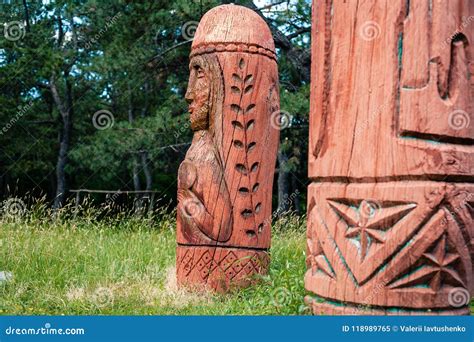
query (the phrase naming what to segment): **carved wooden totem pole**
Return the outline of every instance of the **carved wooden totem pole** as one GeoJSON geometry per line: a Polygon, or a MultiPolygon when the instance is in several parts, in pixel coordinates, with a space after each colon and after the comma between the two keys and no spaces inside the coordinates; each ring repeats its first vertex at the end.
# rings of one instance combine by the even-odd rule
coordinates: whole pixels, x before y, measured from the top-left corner
{"type": "Polygon", "coordinates": [[[308,190],[307,272],[305,276],[305,288],[315,294],[306,298],[316,314],[469,314],[468,303],[473,290],[474,122],[474,1],[468,0],[372,0],[361,2],[353,1],[313,0],[311,113],[310,127],[309,176],[312,182],[308,190]]]}
{"type": "Polygon", "coordinates": [[[273,176],[279,139],[279,129],[271,121],[279,109],[278,74],[273,40],[269,29],[264,21],[254,12],[244,7],[233,5],[223,5],[213,9],[204,15],[197,29],[192,46],[190,65],[190,76],[186,98],[189,103],[191,128],[194,132],[192,144],[179,168],[178,181],[177,256],[177,278],[180,285],[206,287],[219,291],[225,291],[233,286],[247,286],[252,275],[266,272],[269,261],[267,252],[270,245],[271,213],[273,176]]]}

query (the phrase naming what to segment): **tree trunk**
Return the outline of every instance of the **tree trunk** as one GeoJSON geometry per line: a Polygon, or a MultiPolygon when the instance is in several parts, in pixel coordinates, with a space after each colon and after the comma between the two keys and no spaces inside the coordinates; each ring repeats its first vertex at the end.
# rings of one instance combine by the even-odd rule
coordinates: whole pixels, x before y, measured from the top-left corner
{"type": "Polygon", "coordinates": [[[284,152],[280,150],[278,153],[278,165],[279,163],[278,172],[278,210],[279,214],[280,214],[289,210],[289,174],[287,170],[287,166],[288,158],[284,152]]]}
{"type": "Polygon", "coordinates": [[[53,205],[54,210],[63,206],[66,197],[67,185],[67,180],[65,170],[67,162],[67,156],[69,149],[70,141],[70,137],[72,129],[72,87],[66,76],[66,102],[62,99],[59,93],[54,74],[50,79],[50,89],[56,105],[61,115],[62,125],[59,137],[59,146],[58,157],[56,167],[56,194],[53,205]]]}
{"type": "Polygon", "coordinates": [[[23,0],[24,14],[26,25],[26,30],[29,31],[30,29],[30,19],[28,7],[27,2],[26,0],[23,0]]]}
{"type": "Polygon", "coordinates": [[[293,198],[292,202],[294,210],[295,210],[296,214],[300,215],[301,213],[300,194],[298,190],[297,181],[297,179],[295,175],[291,175],[292,189],[293,198]]]}
{"type": "Polygon", "coordinates": [[[141,157],[141,163],[145,177],[146,183],[146,189],[147,191],[151,190],[152,186],[152,174],[149,167],[149,163],[148,152],[146,151],[142,151],[140,155],[141,157]]]}
{"type": "Polygon", "coordinates": [[[138,157],[135,155],[133,155],[133,161],[132,176],[134,188],[135,191],[139,191],[141,190],[141,186],[139,176],[139,164],[138,157]]]}
{"type": "MultiPolygon", "coordinates": [[[[135,154],[133,154],[132,178],[134,187],[134,190],[137,191],[141,190],[141,186],[139,176],[139,165],[140,163],[139,156],[135,154]]],[[[128,120],[131,125],[134,121],[134,116],[132,100],[132,91],[129,83],[128,86],[128,120]]]]}
{"type": "MultiPolygon", "coordinates": [[[[151,190],[152,186],[152,174],[149,165],[148,151],[146,150],[142,150],[140,154],[141,160],[141,164],[143,172],[144,172],[146,184],[146,190],[151,190]]],[[[150,88],[149,82],[147,81],[146,80],[144,84],[145,102],[141,112],[141,117],[143,118],[147,116],[149,106],[148,95],[150,88]]]]}
{"type": "Polygon", "coordinates": [[[54,203],[54,207],[55,209],[59,208],[63,206],[67,189],[67,184],[65,171],[65,167],[67,163],[67,155],[69,147],[71,124],[70,118],[65,118],[63,121],[63,125],[60,134],[60,143],[57,162],[56,167],[56,176],[57,182],[56,195],[54,203]]]}

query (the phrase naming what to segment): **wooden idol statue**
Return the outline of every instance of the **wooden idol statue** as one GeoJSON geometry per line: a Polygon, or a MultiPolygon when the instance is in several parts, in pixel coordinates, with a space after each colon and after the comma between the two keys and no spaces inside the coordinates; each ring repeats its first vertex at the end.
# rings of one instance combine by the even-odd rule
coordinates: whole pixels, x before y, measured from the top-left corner
{"type": "Polygon", "coordinates": [[[470,0],[437,1],[371,0],[363,2],[314,0],[312,36],[312,85],[310,123],[309,174],[312,183],[308,189],[308,244],[305,288],[315,294],[307,299],[316,314],[468,314],[470,297],[473,291],[474,189],[474,2],[470,0]]]}
{"type": "Polygon", "coordinates": [[[270,241],[273,178],[279,139],[279,129],[271,120],[279,111],[278,76],[274,45],[271,33],[263,19],[250,9],[234,5],[223,5],[213,9],[204,15],[197,29],[192,45],[190,64],[190,75],[186,98],[189,103],[191,128],[194,133],[192,144],[180,166],[178,176],[177,251],[177,277],[179,285],[207,287],[224,292],[234,286],[246,286],[255,274],[266,272],[269,263],[268,252],[270,241]]]}

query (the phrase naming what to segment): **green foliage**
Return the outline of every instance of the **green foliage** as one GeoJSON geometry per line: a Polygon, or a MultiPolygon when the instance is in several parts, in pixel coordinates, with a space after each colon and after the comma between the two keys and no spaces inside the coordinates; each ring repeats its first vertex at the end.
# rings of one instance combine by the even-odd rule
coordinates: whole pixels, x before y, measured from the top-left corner
{"type": "MultiPolygon", "coordinates": [[[[177,169],[191,141],[186,102],[184,96],[187,84],[190,44],[181,32],[185,24],[195,25],[206,11],[222,2],[215,0],[191,1],[187,0],[140,2],[122,1],[63,0],[47,2],[14,2],[1,4],[0,21],[6,23],[18,22],[23,25],[21,38],[12,40],[0,37],[0,122],[4,125],[11,122],[5,131],[0,131],[0,187],[2,196],[30,194],[39,197],[46,195],[50,201],[55,195],[59,140],[62,133],[63,121],[50,89],[52,76],[56,76],[59,94],[66,103],[69,86],[71,91],[72,127],[66,167],[66,181],[69,189],[88,188],[134,190],[133,172],[137,172],[141,189],[145,188],[147,167],[150,172],[153,190],[160,190],[162,197],[174,200],[177,169]],[[94,126],[94,115],[100,111],[110,112],[113,124],[102,130],[94,126]],[[146,152],[146,163],[137,159],[146,152]]],[[[308,87],[284,52],[278,49],[282,109],[292,116],[291,125],[282,131],[281,150],[289,156],[285,168],[296,179],[306,179],[307,121],[309,106],[308,87]]],[[[290,35],[310,25],[310,1],[299,0],[263,8],[263,13],[284,34],[290,35]]],[[[290,39],[295,48],[308,50],[309,46],[309,33],[305,32],[290,39]]],[[[299,185],[299,193],[304,193],[305,183],[299,185]]],[[[239,2],[249,5],[249,0],[239,2]]]]}

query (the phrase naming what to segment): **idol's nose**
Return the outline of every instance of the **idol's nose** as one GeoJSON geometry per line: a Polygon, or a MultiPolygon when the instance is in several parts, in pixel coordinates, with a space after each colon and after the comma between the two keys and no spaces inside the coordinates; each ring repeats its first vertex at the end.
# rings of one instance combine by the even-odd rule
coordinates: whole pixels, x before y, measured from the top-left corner
{"type": "Polygon", "coordinates": [[[194,98],[194,93],[189,86],[188,88],[185,95],[185,99],[189,105],[190,104],[193,102],[194,98]]]}

